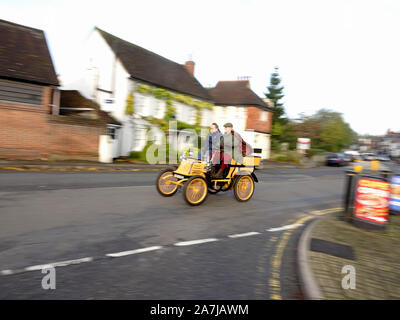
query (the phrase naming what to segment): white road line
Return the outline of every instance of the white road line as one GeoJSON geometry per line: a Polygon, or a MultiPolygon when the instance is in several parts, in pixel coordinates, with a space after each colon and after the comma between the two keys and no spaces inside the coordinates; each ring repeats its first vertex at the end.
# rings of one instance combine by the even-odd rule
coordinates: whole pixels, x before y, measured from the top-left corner
{"type": "Polygon", "coordinates": [[[106,254],[106,256],[113,257],[121,257],[140,253],[152,251],[161,249],[163,247],[161,246],[152,246],[154,247],[150,247],[133,250],[120,252],[116,253],[106,254]]]}
{"type": "Polygon", "coordinates": [[[11,270],[2,270],[0,273],[2,275],[12,275],[13,273],[13,271],[11,270]]]}
{"type": "Polygon", "coordinates": [[[210,238],[208,239],[204,239],[189,241],[180,242],[173,244],[176,246],[186,246],[198,244],[210,242],[217,241],[219,240],[215,238],[210,238]]]}
{"type": "Polygon", "coordinates": [[[258,232],[247,232],[249,233],[236,234],[228,235],[229,238],[237,238],[251,236],[261,234],[258,232]]]}
{"type": "Polygon", "coordinates": [[[32,271],[41,270],[45,268],[52,267],[61,267],[70,265],[74,264],[78,264],[82,263],[89,262],[93,261],[93,258],[89,257],[85,257],[87,258],[76,259],[74,260],[70,260],[59,262],[51,263],[40,265],[33,266],[25,268],[24,270],[27,271],[32,271]]]}
{"type": "Polygon", "coordinates": [[[303,225],[304,224],[290,224],[292,225],[287,225],[282,227],[266,229],[266,231],[273,232],[275,232],[285,230],[293,229],[303,225]]]}

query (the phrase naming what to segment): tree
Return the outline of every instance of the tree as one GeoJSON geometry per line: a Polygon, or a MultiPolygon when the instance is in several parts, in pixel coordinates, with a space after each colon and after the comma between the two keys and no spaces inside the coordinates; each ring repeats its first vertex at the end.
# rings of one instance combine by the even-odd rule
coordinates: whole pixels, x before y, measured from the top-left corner
{"type": "Polygon", "coordinates": [[[292,135],[287,131],[288,120],[285,116],[285,112],[283,104],[279,101],[284,97],[283,91],[284,87],[281,84],[281,79],[278,71],[278,67],[275,67],[275,71],[271,75],[270,84],[267,88],[268,92],[264,95],[274,104],[272,122],[272,129],[271,133],[272,137],[272,149],[279,149],[280,142],[283,142],[292,135]]]}
{"type": "Polygon", "coordinates": [[[270,85],[267,87],[268,91],[265,95],[271,102],[273,102],[274,107],[273,120],[273,124],[278,123],[282,124],[286,124],[288,120],[284,117],[285,113],[283,103],[278,102],[284,97],[283,91],[284,87],[280,85],[281,81],[280,76],[278,71],[278,67],[275,67],[275,71],[271,75],[270,81],[270,85]]]}
{"type": "Polygon", "coordinates": [[[344,120],[341,113],[325,109],[321,109],[312,116],[301,115],[299,119],[290,122],[291,129],[295,136],[302,137],[311,138],[311,144],[314,149],[322,149],[331,152],[337,152],[350,145],[356,141],[357,135],[344,120]]]}

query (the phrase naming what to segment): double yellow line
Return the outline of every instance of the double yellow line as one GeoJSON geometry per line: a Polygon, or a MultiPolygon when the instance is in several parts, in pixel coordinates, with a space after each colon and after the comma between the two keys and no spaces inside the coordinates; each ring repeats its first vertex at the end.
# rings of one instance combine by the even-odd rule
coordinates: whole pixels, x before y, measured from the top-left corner
{"type": "MultiPolygon", "coordinates": [[[[270,299],[275,300],[282,300],[281,291],[280,271],[281,267],[284,250],[289,240],[291,235],[295,229],[295,228],[288,230],[283,233],[276,247],[276,251],[271,260],[271,277],[269,281],[270,293],[270,299]]],[[[338,212],[344,209],[339,207],[337,208],[333,208],[321,210],[315,210],[308,213],[312,215],[303,216],[292,224],[297,224],[302,225],[307,221],[316,217],[314,216],[319,216],[330,213],[338,212]]],[[[271,237],[271,241],[276,242],[276,237],[273,241],[271,237]]]]}

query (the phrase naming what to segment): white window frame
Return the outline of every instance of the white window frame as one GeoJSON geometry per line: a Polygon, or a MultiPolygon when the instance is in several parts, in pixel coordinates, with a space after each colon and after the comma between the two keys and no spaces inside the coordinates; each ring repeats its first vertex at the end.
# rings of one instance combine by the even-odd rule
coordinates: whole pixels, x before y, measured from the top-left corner
{"type": "Polygon", "coordinates": [[[268,112],[263,110],[261,110],[260,116],[259,120],[265,122],[269,121],[268,120],[268,112]]]}

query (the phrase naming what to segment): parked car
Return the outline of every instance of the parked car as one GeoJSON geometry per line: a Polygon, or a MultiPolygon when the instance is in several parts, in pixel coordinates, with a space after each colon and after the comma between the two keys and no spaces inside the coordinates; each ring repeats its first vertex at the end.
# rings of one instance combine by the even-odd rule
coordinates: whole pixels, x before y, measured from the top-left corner
{"type": "Polygon", "coordinates": [[[333,154],[328,154],[326,157],[326,165],[331,166],[344,166],[348,164],[351,160],[349,157],[342,153],[331,153],[333,154]]]}
{"type": "Polygon", "coordinates": [[[352,150],[346,150],[348,151],[344,151],[344,154],[349,157],[351,162],[355,161],[356,160],[361,160],[360,153],[358,151],[352,150]]]}
{"type": "Polygon", "coordinates": [[[361,155],[363,160],[369,161],[376,160],[377,158],[375,154],[373,153],[364,153],[361,155]]]}
{"type": "Polygon", "coordinates": [[[382,161],[390,161],[390,157],[388,155],[384,154],[381,154],[377,156],[377,160],[382,161]]]}

